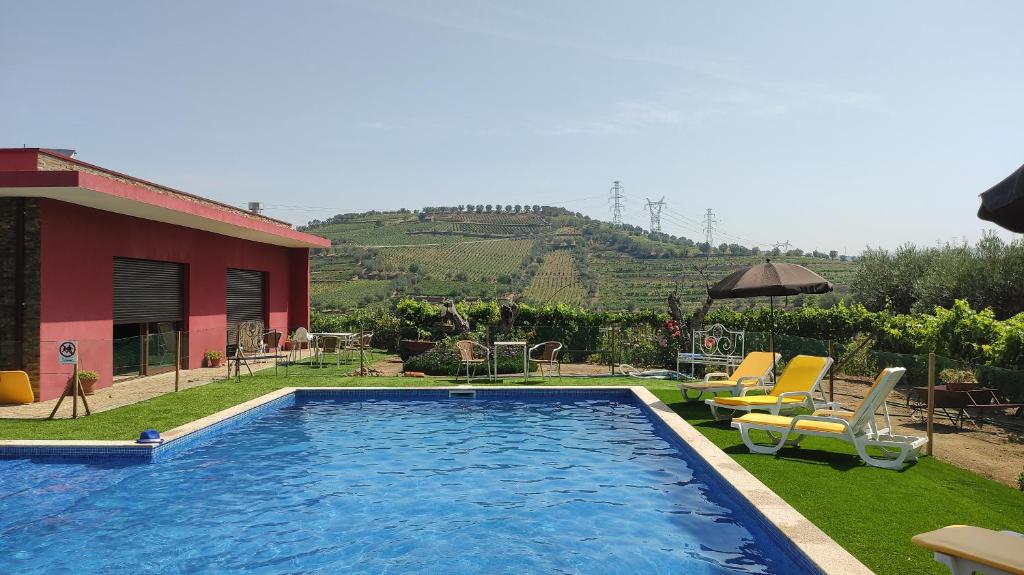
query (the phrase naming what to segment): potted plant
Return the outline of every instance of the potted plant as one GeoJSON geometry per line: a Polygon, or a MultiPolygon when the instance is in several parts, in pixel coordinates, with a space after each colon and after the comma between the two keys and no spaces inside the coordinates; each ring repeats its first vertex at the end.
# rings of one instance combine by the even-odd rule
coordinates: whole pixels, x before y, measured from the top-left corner
{"type": "Polygon", "coordinates": [[[414,356],[427,352],[435,347],[436,342],[429,339],[431,335],[429,331],[421,328],[417,328],[416,333],[417,339],[412,340],[406,339],[400,340],[399,354],[403,361],[408,358],[414,356]]]}
{"type": "Polygon", "coordinates": [[[977,378],[973,371],[966,369],[945,369],[940,372],[939,377],[940,381],[946,385],[946,389],[950,391],[969,391],[973,389],[977,386],[977,378]]]}
{"type": "Polygon", "coordinates": [[[95,392],[95,385],[98,378],[98,373],[94,371],[79,371],[78,376],[80,387],[84,395],[93,395],[95,392]]]}
{"type": "Polygon", "coordinates": [[[208,367],[214,368],[220,366],[223,356],[221,352],[216,350],[212,350],[205,352],[204,357],[207,363],[208,367]]]}

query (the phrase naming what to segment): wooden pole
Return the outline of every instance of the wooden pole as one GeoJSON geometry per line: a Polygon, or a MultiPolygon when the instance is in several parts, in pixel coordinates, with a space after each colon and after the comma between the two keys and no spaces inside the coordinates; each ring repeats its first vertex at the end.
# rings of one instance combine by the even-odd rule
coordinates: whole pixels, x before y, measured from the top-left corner
{"type": "Polygon", "coordinates": [[[72,384],[70,381],[66,386],[65,389],[59,398],[53,409],[47,419],[53,419],[58,410],[69,391],[72,384]]]}
{"type": "Polygon", "coordinates": [[[72,388],[73,386],[72,396],[73,394],[72,403],[73,407],[72,412],[72,418],[76,420],[78,409],[78,399],[80,388],[78,365],[77,362],[74,366],[72,388]]]}
{"type": "Polygon", "coordinates": [[[828,356],[833,359],[833,361],[829,368],[829,402],[834,403],[834,384],[835,360],[834,353],[835,353],[833,340],[832,342],[831,338],[828,342],[828,356]]]}
{"type": "Polygon", "coordinates": [[[775,355],[774,321],[774,297],[770,297],[770,315],[769,350],[773,359],[772,372],[772,378],[773,384],[776,380],[777,374],[777,363],[775,355]]]}
{"type": "MultiPolygon", "coordinates": [[[[84,409],[85,409],[86,415],[91,415],[91,410],[89,406],[83,389],[79,386],[79,390],[83,405],[84,409]]],[[[77,363],[76,368],[77,370],[77,363]]]]}
{"type": "Polygon", "coordinates": [[[180,359],[181,355],[181,332],[179,329],[176,333],[175,360],[175,375],[174,388],[175,392],[179,392],[180,373],[181,363],[180,359]]]}
{"type": "Polygon", "coordinates": [[[617,342],[616,341],[616,327],[614,324],[610,326],[611,342],[611,346],[609,364],[611,375],[615,375],[615,355],[617,342]]]}
{"type": "Polygon", "coordinates": [[[934,407],[935,367],[935,355],[932,351],[928,356],[928,381],[927,404],[927,445],[926,454],[930,456],[933,452],[933,425],[934,407]]]}
{"type": "Polygon", "coordinates": [[[359,335],[359,346],[360,366],[359,375],[361,376],[365,375],[364,366],[364,353],[363,348],[364,334],[361,328],[359,335]]]}

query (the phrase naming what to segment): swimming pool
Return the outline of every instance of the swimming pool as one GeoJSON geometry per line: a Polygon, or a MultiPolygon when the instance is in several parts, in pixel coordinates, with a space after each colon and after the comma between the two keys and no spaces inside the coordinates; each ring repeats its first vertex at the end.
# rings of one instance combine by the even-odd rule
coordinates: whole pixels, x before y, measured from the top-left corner
{"type": "Polygon", "coordinates": [[[447,390],[301,390],[210,433],[165,447],[153,465],[107,457],[80,461],[46,458],[0,460],[0,571],[23,573],[212,573],[238,571],[257,573],[425,573],[816,573],[814,565],[626,390],[537,391],[483,390],[472,399],[451,399],[447,390]]]}

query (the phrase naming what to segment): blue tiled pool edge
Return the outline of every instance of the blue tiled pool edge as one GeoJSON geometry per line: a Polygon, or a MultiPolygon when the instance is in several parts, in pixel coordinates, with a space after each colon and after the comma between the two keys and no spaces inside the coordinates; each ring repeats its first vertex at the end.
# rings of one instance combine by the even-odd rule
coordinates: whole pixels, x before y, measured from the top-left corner
{"type": "Polygon", "coordinates": [[[0,443],[0,459],[27,458],[89,460],[113,460],[136,463],[157,462],[208,442],[271,411],[289,407],[306,400],[339,399],[354,401],[370,399],[448,399],[451,391],[475,390],[477,399],[503,399],[529,397],[611,399],[637,406],[653,424],[658,435],[670,443],[712,480],[734,504],[743,507],[748,516],[756,521],[762,532],[782,547],[795,549],[797,558],[811,571],[826,573],[872,573],[867,568],[704,437],[643,387],[610,387],[532,387],[356,388],[285,388],[171,430],[163,435],[169,439],[159,446],[137,445],[130,442],[95,442],[73,441],[17,442],[7,441],[0,443]]]}

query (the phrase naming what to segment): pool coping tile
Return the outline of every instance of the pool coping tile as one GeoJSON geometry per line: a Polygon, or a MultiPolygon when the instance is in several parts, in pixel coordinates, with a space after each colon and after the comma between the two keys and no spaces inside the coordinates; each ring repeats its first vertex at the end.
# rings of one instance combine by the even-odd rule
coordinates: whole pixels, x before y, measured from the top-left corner
{"type": "Polygon", "coordinates": [[[828,574],[871,575],[873,572],[804,516],[676,413],[647,389],[641,386],[629,386],[637,398],[642,402],[705,461],[724,481],[733,486],[738,493],[772,525],[823,572],[828,574]]]}

